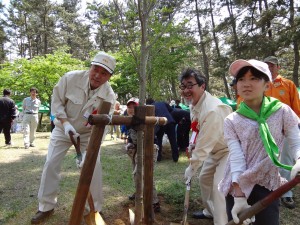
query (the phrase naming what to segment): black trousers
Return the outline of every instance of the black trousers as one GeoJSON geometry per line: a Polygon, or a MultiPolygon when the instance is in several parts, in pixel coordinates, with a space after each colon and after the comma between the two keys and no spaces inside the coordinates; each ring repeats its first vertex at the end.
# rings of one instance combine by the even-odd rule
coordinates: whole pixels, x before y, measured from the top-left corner
{"type": "MultiPolygon", "coordinates": [[[[255,216],[255,221],[252,225],[279,225],[279,199],[276,199],[275,201],[263,210],[257,214],[255,216]]],[[[263,187],[259,185],[255,185],[247,201],[249,205],[253,205],[254,204],[265,197],[272,192],[264,187],[263,187]]],[[[229,195],[227,195],[225,199],[226,201],[226,207],[228,219],[228,221],[232,220],[232,218],[231,211],[234,205],[234,200],[233,196],[229,195]]]]}
{"type": "Polygon", "coordinates": [[[170,123],[164,126],[156,126],[155,129],[155,133],[157,140],[157,144],[159,148],[158,155],[160,155],[161,157],[162,151],[162,142],[164,134],[166,133],[168,137],[171,146],[172,152],[172,157],[174,161],[177,161],[179,156],[177,143],[176,140],[175,123],[170,123]]]}
{"type": "Polygon", "coordinates": [[[189,145],[189,139],[190,123],[179,123],[177,126],[177,144],[180,150],[186,151],[185,150],[189,145]]]}
{"type": "Polygon", "coordinates": [[[12,123],[11,120],[4,120],[0,121],[0,133],[2,133],[2,129],[4,134],[5,140],[5,144],[11,144],[11,134],[10,132],[12,123]]]}

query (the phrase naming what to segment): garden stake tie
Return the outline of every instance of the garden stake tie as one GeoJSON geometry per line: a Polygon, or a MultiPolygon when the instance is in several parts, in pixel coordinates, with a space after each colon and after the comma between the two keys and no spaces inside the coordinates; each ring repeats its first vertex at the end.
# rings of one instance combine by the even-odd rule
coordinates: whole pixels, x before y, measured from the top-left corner
{"type": "MultiPolygon", "coordinates": [[[[87,225],[104,225],[105,223],[99,213],[95,211],[94,204],[92,196],[89,191],[88,195],[88,199],[87,199],[90,209],[90,210],[89,214],[85,215],[84,214],[84,219],[87,225]]],[[[75,148],[76,152],[76,158],[82,160],[82,154],[80,148],[80,136],[77,137],[77,141],[76,142],[72,131],[69,132],[70,139],[75,148]]]]}
{"type": "MultiPolygon", "coordinates": [[[[268,206],[275,200],[282,196],[285,193],[300,183],[300,174],[298,173],[296,177],[290,181],[280,187],[261,200],[255,203],[255,204],[241,212],[238,216],[239,217],[239,221],[238,225],[243,224],[243,221],[255,215],[264,209],[268,206]]],[[[232,219],[231,221],[226,224],[227,225],[236,225],[232,219]]]]}

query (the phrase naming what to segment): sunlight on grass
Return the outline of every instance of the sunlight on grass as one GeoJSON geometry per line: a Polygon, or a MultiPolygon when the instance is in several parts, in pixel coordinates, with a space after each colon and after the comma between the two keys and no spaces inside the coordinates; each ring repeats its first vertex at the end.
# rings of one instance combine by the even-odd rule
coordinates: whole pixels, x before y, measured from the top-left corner
{"type": "MultiPolygon", "coordinates": [[[[37,210],[38,205],[37,196],[42,170],[44,164],[48,146],[50,133],[42,133],[38,132],[36,143],[37,147],[26,150],[23,147],[23,141],[22,134],[12,134],[14,145],[12,148],[0,147],[0,225],[29,225],[31,218],[37,210]]],[[[111,221],[110,225],[116,220],[121,217],[128,216],[128,208],[134,208],[134,201],[128,200],[128,196],[135,192],[134,184],[132,174],[132,166],[129,157],[123,152],[122,148],[124,144],[122,140],[111,140],[109,136],[103,143],[102,147],[101,158],[103,173],[103,183],[104,201],[103,210],[106,220],[111,221]]],[[[186,188],[184,176],[185,169],[188,165],[188,160],[184,152],[180,152],[180,157],[177,163],[174,163],[171,157],[170,149],[167,145],[164,149],[164,157],[162,161],[155,163],[154,174],[154,179],[159,198],[161,202],[162,211],[155,216],[163,221],[180,221],[182,218],[184,198],[186,188]]],[[[77,168],[75,162],[75,151],[72,147],[66,155],[63,162],[61,171],[61,178],[58,196],[58,203],[53,217],[43,225],[64,225],[68,224],[78,183],[80,172],[77,168]]],[[[191,185],[189,215],[190,216],[191,212],[202,208],[202,204],[198,179],[194,178],[191,185]]],[[[300,210],[298,205],[295,210],[291,210],[281,207],[280,220],[280,225],[293,225],[298,224],[298,215],[300,210]]],[[[296,204],[298,204],[299,194],[299,188],[297,187],[294,192],[296,204]]],[[[205,221],[202,225],[212,225],[211,221],[205,221]]],[[[4,143],[4,138],[2,134],[0,138],[0,143],[4,143]]],[[[192,222],[192,218],[189,217],[190,224],[197,224],[192,222]]]]}

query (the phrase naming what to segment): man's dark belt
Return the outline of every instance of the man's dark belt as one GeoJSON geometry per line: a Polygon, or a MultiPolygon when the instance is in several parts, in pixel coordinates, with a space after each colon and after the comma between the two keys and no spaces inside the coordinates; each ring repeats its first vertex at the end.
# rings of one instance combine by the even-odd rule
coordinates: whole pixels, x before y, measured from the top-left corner
{"type": "Polygon", "coordinates": [[[36,114],[38,113],[29,112],[25,112],[25,114],[36,114]]]}

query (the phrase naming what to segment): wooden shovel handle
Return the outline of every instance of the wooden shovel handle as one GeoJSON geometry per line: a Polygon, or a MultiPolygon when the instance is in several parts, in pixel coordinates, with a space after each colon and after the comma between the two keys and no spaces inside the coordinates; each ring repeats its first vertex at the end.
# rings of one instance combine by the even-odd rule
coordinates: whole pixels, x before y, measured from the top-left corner
{"type": "Polygon", "coordinates": [[[187,225],[187,219],[189,204],[189,197],[190,193],[191,181],[187,184],[186,185],[186,189],[184,203],[184,213],[183,218],[182,225],[187,225]]]}
{"type": "MultiPolygon", "coordinates": [[[[77,141],[76,143],[74,136],[72,135],[74,135],[72,131],[69,132],[70,139],[75,148],[77,155],[81,155],[80,144],[80,138],[79,136],[77,137],[77,141]]],[[[88,192],[87,200],[90,208],[90,212],[94,213],[95,211],[94,202],[92,196],[90,192],[88,192]]]]}
{"type": "Polygon", "coordinates": [[[77,137],[77,141],[75,141],[74,134],[71,130],[69,133],[69,135],[70,139],[75,148],[77,155],[81,155],[80,144],[80,136],[77,137]]]}
{"type": "Polygon", "coordinates": [[[87,199],[90,209],[90,212],[94,213],[95,211],[94,202],[91,194],[89,191],[87,199]]]}
{"type": "MultiPolygon", "coordinates": [[[[245,210],[238,215],[240,223],[239,221],[238,225],[239,225],[243,223],[243,221],[254,216],[256,214],[261,211],[269,205],[275,200],[282,196],[285,193],[294,187],[299,183],[300,183],[300,175],[298,174],[295,178],[283,185],[277,189],[261,200],[257,202],[249,208],[245,210]]],[[[231,221],[226,224],[227,225],[236,225],[232,219],[231,221]]]]}

